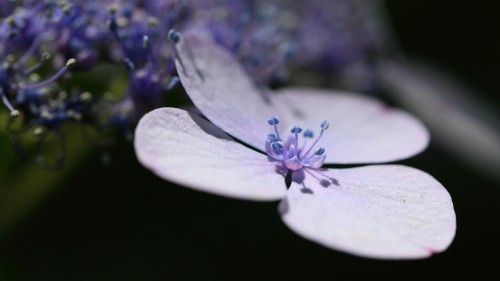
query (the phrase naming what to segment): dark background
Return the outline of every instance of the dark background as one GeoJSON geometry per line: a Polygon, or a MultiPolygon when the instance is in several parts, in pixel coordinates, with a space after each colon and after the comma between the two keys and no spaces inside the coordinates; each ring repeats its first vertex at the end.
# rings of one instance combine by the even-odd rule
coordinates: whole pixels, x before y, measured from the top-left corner
{"type": "MultiPolygon", "coordinates": [[[[450,191],[456,210],[458,227],[455,240],[448,250],[429,259],[413,261],[383,261],[364,259],[327,249],[294,235],[281,221],[276,211],[277,203],[258,203],[227,199],[189,190],[160,180],[137,163],[131,143],[124,142],[108,150],[112,160],[110,165],[101,164],[100,153],[95,153],[80,164],[73,175],[55,192],[21,221],[0,242],[0,280],[351,280],[355,279],[418,280],[500,280],[500,184],[475,172],[432,143],[424,153],[401,163],[422,169],[437,178],[450,191]]],[[[389,9],[396,33],[404,50],[410,55],[421,57],[443,66],[467,84],[479,90],[483,99],[497,106],[499,101],[500,47],[499,1],[469,1],[389,0],[389,9]]]]}

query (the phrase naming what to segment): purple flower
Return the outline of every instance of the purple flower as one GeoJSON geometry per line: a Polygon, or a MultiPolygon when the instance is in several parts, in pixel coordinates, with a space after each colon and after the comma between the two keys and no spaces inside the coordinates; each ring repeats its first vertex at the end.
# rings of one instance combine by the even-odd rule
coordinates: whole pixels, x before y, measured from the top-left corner
{"type": "Polygon", "coordinates": [[[207,31],[214,39],[218,43],[233,53],[256,81],[264,84],[276,79],[282,79],[286,72],[285,64],[293,52],[295,29],[297,20],[288,7],[296,6],[286,1],[258,1],[236,0],[231,1],[223,0],[204,0],[200,1],[190,1],[192,15],[188,27],[207,31]]]}
{"type": "Polygon", "coordinates": [[[352,168],[321,168],[322,164],[374,163],[400,160],[420,152],[427,146],[429,138],[427,131],[419,121],[405,112],[388,108],[375,100],[350,93],[310,89],[285,89],[275,93],[257,87],[232,55],[205,37],[185,34],[176,46],[176,64],[181,81],[193,102],[210,122],[196,114],[173,108],[158,109],[145,115],[140,121],[135,133],[135,151],[140,162],[160,177],[195,189],[234,198],[263,201],[281,200],[278,210],[285,224],[299,235],[328,247],[364,257],[396,259],[421,258],[446,249],[453,239],[456,226],[454,209],[450,196],[440,183],[423,171],[400,165],[376,165],[352,168]],[[320,128],[319,141],[308,128],[320,128]],[[284,138],[287,127],[292,126],[291,137],[284,138]],[[233,136],[251,148],[236,141],[228,135],[233,136]],[[300,133],[308,143],[304,145],[300,133]]]}

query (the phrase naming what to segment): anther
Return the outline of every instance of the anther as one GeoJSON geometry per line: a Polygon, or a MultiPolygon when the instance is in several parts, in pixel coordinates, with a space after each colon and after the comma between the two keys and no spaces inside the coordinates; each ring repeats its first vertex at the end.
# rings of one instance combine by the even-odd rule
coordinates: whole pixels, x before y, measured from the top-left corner
{"type": "Polygon", "coordinates": [[[11,27],[15,27],[15,20],[13,16],[10,16],[6,18],[6,20],[7,24],[11,27]]]}
{"type": "Polygon", "coordinates": [[[278,117],[274,116],[270,117],[268,120],[268,124],[274,126],[272,125],[276,125],[279,124],[279,120],[278,117]]]}
{"type": "Polygon", "coordinates": [[[327,120],[323,120],[320,125],[321,129],[323,130],[327,130],[329,127],[329,122],[327,120]]]}
{"type": "Polygon", "coordinates": [[[66,66],[69,67],[77,63],[76,59],[72,58],[71,58],[66,62],[66,66]]]}
{"type": "Polygon", "coordinates": [[[90,92],[86,91],[87,92],[83,92],[79,97],[80,100],[84,102],[90,102],[92,99],[92,94],[90,92]]]}
{"type": "Polygon", "coordinates": [[[301,128],[297,126],[293,126],[290,131],[292,132],[290,133],[297,134],[298,134],[302,132],[302,128],[301,128]]]}
{"type": "Polygon", "coordinates": [[[134,71],[135,67],[134,63],[128,58],[124,58],[123,62],[126,69],[130,72],[134,71]]]}
{"type": "Polygon", "coordinates": [[[42,135],[44,131],[45,130],[41,127],[36,127],[33,131],[33,135],[36,137],[38,137],[42,135]]]}
{"type": "Polygon", "coordinates": [[[67,62],[65,66],[61,68],[58,72],[48,79],[44,81],[38,83],[27,85],[22,85],[19,87],[26,89],[31,89],[45,86],[55,81],[59,78],[66,72],[69,67],[73,65],[77,62],[76,59],[72,58],[67,61],[67,62]]]}
{"type": "Polygon", "coordinates": [[[7,108],[10,112],[10,115],[12,119],[17,118],[20,114],[18,113],[20,112],[15,109],[14,109],[12,105],[8,99],[3,92],[2,88],[0,88],[0,98],[1,98],[3,103],[7,108]]]}
{"type": "Polygon", "coordinates": [[[315,156],[316,155],[320,155],[324,154],[325,150],[324,148],[320,147],[318,148],[314,151],[315,156]]]}
{"type": "Polygon", "coordinates": [[[147,20],[148,21],[148,25],[152,27],[158,26],[159,22],[160,21],[156,18],[157,17],[149,16],[147,20]]]}
{"type": "Polygon", "coordinates": [[[112,15],[114,16],[116,14],[117,10],[118,9],[116,4],[113,4],[108,7],[108,12],[112,15]]]}
{"type": "Polygon", "coordinates": [[[42,53],[41,58],[42,61],[46,61],[50,59],[51,58],[51,54],[47,52],[43,52],[45,53],[42,53]]]}
{"type": "Polygon", "coordinates": [[[313,138],[314,134],[312,130],[308,129],[304,131],[303,136],[306,138],[313,138]]]}
{"type": "Polygon", "coordinates": [[[270,142],[272,143],[277,141],[279,140],[275,134],[274,133],[270,133],[270,135],[269,133],[267,137],[269,141],[270,142]]]}
{"type": "Polygon", "coordinates": [[[30,75],[29,73],[28,80],[31,82],[35,83],[40,81],[41,80],[41,76],[37,73],[31,73],[30,75]]]}
{"type": "Polygon", "coordinates": [[[167,85],[166,90],[169,91],[171,90],[180,82],[179,77],[175,76],[172,76],[170,79],[170,80],[167,85]]]}
{"type": "Polygon", "coordinates": [[[10,118],[14,119],[20,116],[20,115],[19,111],[14,109],[15,110],[10,111],[10,118]]]}
{"type": "Polygon", "coordinates": [[[63,12],[66,16],[70,14],[72,6],[71,8],[71,5],[67,4],[62,7],[63,12]]]}
{"type": "Polygon", "coordinates": [[[283,146],[281,142],[277,141],[276,141],[272,143],[271,142],[271,146],[274,150],[278,150],[283,148],[283,146]]]}
{"type": "Polygon", "coordinates": [[[33,72],[37,70],[42,66],[43,62],[48,61],[51,57],[50,53],[46,52],[44,52],[41,56],[40,61],[33,66],[23,71],[23,75],[26,75],[33,74],[33,72]]]}
{"type": "Polygon", "coordinates": [[[15,62],[15,56],[12,54],[8,54],[6,57],[5,61],[7,61],[5,62],[11,65],[15,62]]]}
{"type": "Polygon", "coordinates": [[[83,118],[82,117],[81,113],[77,112],[73,110],[68,110],[66,113],[68,117],[72,118],[77,121],[79,121],[83,118]]]}
{"type": "Polygon", "coordinates": [[[180,33],[173,29],[170,29],[168,33],[168,38],[174,42],[174,43],[178,43],[180,40],[180,33]]]}

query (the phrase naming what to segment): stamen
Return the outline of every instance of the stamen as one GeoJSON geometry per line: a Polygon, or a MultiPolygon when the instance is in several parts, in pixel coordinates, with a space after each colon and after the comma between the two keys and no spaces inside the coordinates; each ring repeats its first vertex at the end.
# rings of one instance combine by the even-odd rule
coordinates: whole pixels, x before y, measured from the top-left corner
{"type": "Polygon", "coordinates": [[[147,19],[148,25],[151,27],[155,27],[159,25],[159,21],[156,17],[152,16],[149,16],[147,19]]]}
{"type": "Polygon", "coordinates": [[[314,151],[315,156],[316,155],[320,155],[324,154],[325,150],[324,148],[320,147],[318,148],[314,151]]]}
{"type": "Polygon", "coordinates": [[[307,139],[312,138],[314,134],[312,130],[308,129],[304,131],[303,135],[305,139],[304,140],[301,147],[299,157],[300,157],[305,150],[308,142],[307,139]]]}
{"type": "Polygon", "coordinates": [[[29,85],[20,85],[20,88],[25,89],[32,89],[42,87],[47,85],[55,81],[63,75],[68,69],[68,68],[76,63],[76,59],[73,58],[68,60],[65,66],[60,69],[57,73],[50,78],[44,81],[37,83],[29,85]]]}
{"type": "Polygon", "coordinates": [[[111,16],[111,18],[108,22],[108,27],[113,34],[116,38],[118,41],[119,39],[119,37],[117,32],[118,26],[118,24],[115,16],[117,11],[117,6],[114,4],[113,4],[108,7],[108,11],[111,16]]]}
{"type": "Polygon", "coordinates": [[[268,119],[268,124],[274,126],[275,132],[278,139],[282,139],[281,138],[278,131],[277,126],[278,123],[279,125],[279,119],[275,116],[273,116],[268,119]]]}
{"type": "Polygon", "coordinates": [[[23,75],[25,76],[30,74],[32,73],[41,67],[43,63],[51,58],[51,56],[50,54],[45,52],[45,53],[42,54],[40,61],[33,66],[23,71],[23,75]]]}
{"type": "Polygon", "coordinates": [[[283,148],[283,146],[281,142],[277,141],[276,141],[272,143],[271,142],[271,147],[275,150],[279,150],[283,148]]]}
{"type": "MultiPolygon", "coordinates": [[[[296,171],[305,167],[311,169],[315,169],[321,167],[326,156],[325,153],[325,149],[321,147],[316,148],[312,154],[309,153],[322,135],[320,132],[320,135],[306,153],[302,155],[301,151],[304,151],[306,141],[305,140],[300,150],[298,144],[299,144],[298,137],[303,130],[298,126],[294,126],[289,130],[293,135],[288,137],[285,143],[280,139],[277,129],[277,126],[280,122],[276,116],[273,116],[268,119],[268,124],[274,127],[276,133],[271,133],[267,135],[266,150],[269,156],[279,161],[282,161],[283,166],[292,171],[296,171]]],[[[307,130],[303,133],[307,138],[311,138],[313,134],[312,130],[307,130]]],[[[322,131],[329,126],[325,120],[322,124],[322,131]]]]}
{"type": "Polygon", "coordinates": [[[314,147],[315,147],[319,140],[322,136],[324,131],[328,129],[329,127],[329,122],[327,120],[323,120],[320,125],[321,129],[321,130],[320,134],[309,148],[303,155],[306,156],[310,153],[313,148],[314,147]]]}
{"type": "Polygon", "coordinates": [[[180,40],[180,33],[173,29],[170,29],[167,36],[169,36],[167,37],[175,43],[178,43],[180,40]]]}
{"type": "Polygon", "coordinates": [[[295,155],[299,156],[298,155],[298,134],[302,132],[302,129],[300,127],[296,126],[295,126],[291,128],[291,133],[295,134],[295,140],[294,149],[295,155]]]}
{"type": "Polygon", "coordinates": [[[118,8],[116,4],[111,4],[108,8],[108,13],[109,11],[110,15],[115,16],[116,12],[117,12],[118,8]]]}
{"type": "Polygon", "coordinates": [[[87,91],[85,92],[83,92],[79,97],[79,99],[83,102],[90,102],[92,99],[92,93],[87,91]]]}
{"type": "Polygon", "coordinates": [[[270,143],[271,143],[275,142],[279,140],[275,134],[273,133],[269,133],[267,137],[270,143]]]}
{"type": "Polygon", "coordinates": [[[126,71],[133,72],[135,69],[135,64],[128,58],[124,58],[123,61],[124,64],[126,69],[128,70],[126,71]]]}
{"type": "Polygon", "coordinates": [[[273,116],[268,119],[268,124],[271,125],[275,125],[279,124],[279,119],[275,116],[273,116]]]}
{"type": "Polygon", "coordinates": [[[180,81],[178,76],[172,76],[170,79],[169,83],[167,84],[166,89],[168,91],[172,90],[177,84],[179,84],[180,81]]]}
{"type": "Polygon", "coordinates": [[[10,116],[12,119],[16,118],[20,115],[19,111],[16,110],[12,105],[3,92],[3,90],[4,89],[0,88],[0,94],[2,101],[6,107],[7,107],[10,112],[10,116]]]}
{"type": "Polygon", "coordinates": [[[296,135],[302,132],[302,129],[299,127],[297,126],[295,126],[291,128],[291,133],[296,134],[296,135]]]}
{"type": "Polygon", "coordinates": [[[320,125],[321,129],[323,130],[327,130],[329,127],[329,122],[327,120],[323,120],[320,125]]]}
{"type": "Polygon", "coordinates": [[[147,35],[143,35],[142,42],[143,40],[143,49],[147,49],[149,44],[149,37],[147,35]]]}
{"type": "Polygon", "coordinates": [[[41,36],[37,36],[34,40],[29,49],[23,54],[19,60],[15,63],[14,68],[17,68],[22,66],[26,64],[26,63],[29,59],[35,52],[39,46],[41,42],[41,36]]]}

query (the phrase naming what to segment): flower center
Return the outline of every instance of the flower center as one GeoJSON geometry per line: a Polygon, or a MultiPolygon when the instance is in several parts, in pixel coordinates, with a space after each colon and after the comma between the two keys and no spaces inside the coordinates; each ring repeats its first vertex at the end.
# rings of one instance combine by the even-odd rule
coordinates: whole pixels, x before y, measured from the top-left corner
{"type": "Polygon", "coordinates": [[[278,131],[277,125],[279,124],[279,119],[274,116],[268,119],[268,124],[274,127],[274,133],[268,134],[265,145],[267,154],[271,157],[282,162],[287,169],[294,171],[298,170],[304,167],[317,168],[322,166],[326,157],[325,149],[321,147],[315,147],[322,136],[324,131],[328,129],[329,125],[328,121],[325,120],[320,123],[321,131],[318,137],[309,146],[307,142],[312,141],[314,135],[313,131],[308,129],[304,131],[299,126],[293,126],[290,130],[290,134],[283,140],[278,131]],[[299,143],[299,135],[301,132],[304,139],[300,145],[299,143]]]}

